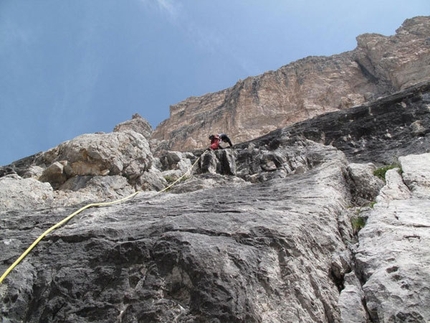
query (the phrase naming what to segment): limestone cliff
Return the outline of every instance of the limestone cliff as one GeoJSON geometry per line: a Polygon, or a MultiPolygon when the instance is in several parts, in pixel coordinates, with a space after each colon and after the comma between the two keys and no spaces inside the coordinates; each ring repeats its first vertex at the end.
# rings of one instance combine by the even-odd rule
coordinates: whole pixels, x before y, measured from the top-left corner
{"type": "Polygon", "coordinates": [[[160,148],[184,151],[207,146],[209,133],[227,132],[235,143],[250,140],[271,131],[327,112],[345,109],[406,88],[410,86],[430,79],[430,16],[407,19],[392,37],[375,34],[365,34],[357,37],[357,48],[351,51],[328,57],[308,57],[289,64],[273,71],[239,81],[231,88],[197,97],[191,97],[170,107],[170,118],[162,122],[154,131],[151,138],[159,140],[160,148]]]}
{"type": "Polygon", "coordinates": [[[237,144],[234,148],[214,151],[166,152],[155,158],[145,135],[146,124],[137,116],[111,133],[83,135],[50,150],[0,168],[0,273],[4,272],[41,233],[87,203],[121,198],[139,190],[134,199],[112,206],[86,209],[63,226],[47,235],[33,250],[0,284],[1,323],[65,322],[128,323],[164,322],[195,323],[235,322],[240,323],[310,323],[393,322],[426,323],[430,320],[430,216],[430,81],[366,104],[342,111],[331,112],[276,130],[254,140],[237,144]],[[183,179],[166,192],[155,192],[176,178],[183,179]]]}

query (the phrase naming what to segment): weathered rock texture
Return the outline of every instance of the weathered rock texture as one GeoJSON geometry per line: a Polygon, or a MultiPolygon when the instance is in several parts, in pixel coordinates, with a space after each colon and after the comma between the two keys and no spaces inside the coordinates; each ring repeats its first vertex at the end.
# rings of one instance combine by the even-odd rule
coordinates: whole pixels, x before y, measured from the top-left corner
{"type": "Polygon", "coordinates": [[[362,213],[367,217],[367,224],[359,233],[359,243],[355,252],[356,263],[360,278],[364,282],[363,289],[368,312],[374,322],[427,322],[430,317],[430,271],[428,266],[430,262],[430,254],[428,248],[430,244],[430,185],[430,170],[428,164],[430,160],[430,154],[404,156],[399,158],[402,174],[398,174],[399,169],[390,171],[390,175],[387,179],[387,186],[391,186],[390,192],[384,191],[384,196],[380,198],[373,208],[362,213]]]}
{"type": "MultiPolygon", "coordinates": [[[[430,215],[430,158],[428,141],[430,136],[430,84],[426,83],[366,105],[340,112],[334,112],[272,132],[260,138],[218,151],[167,152],[135,169],[138,177],[155,180],[158,176],[160,188],[168,184],[166,178],[179,178],[197,161],[194,171],[166,193],[142,192],[133,199],[119,205],[86,210],[46,237],[0,285],[1,323],[36,322],[170,322],[364,322],[414,322],[427,323],[430,319],[430,215]],[[387,172],[384,180],[375,177],[372,172],[382,164],[394,162],[401,172],[393,168],[387,172]]],[[[128,128],[124,134],[113,133],[112,150],[101,144],[99,136],[85,137],[85,151],[110,173],[71,176],[65,183],[74,180],[73,191],[62,186],[55,188],[57,181],[42,183],[39,178],[51,167],[73,164],[71,156],[76,156],[75,144],[68,143],[71,153],[66,152],[64,144],[48,152],[27,158],[0,169],[0,224],[2,231],[0,242],[0,273],[4,271],[45,230],[76,210],[89,194],[120,191],[120,180],[130,189],[126,172],[130,152],[119,149],[119,135],[136,156],[148,156],[146,138],[128,128]],[[99,152],[91,142],[113,153],[109,155],[99,152]]],[[[157,188],[135,182],[134,187],[140,189],[157,188]]]]}
{"type": "Polygon", "coordinates": [[[229,134],[234,143],[240,142],[258,137],[268,132],[327,112],[346,109],[425,81],[430,80],[430,16],[407,19],[393,36],[384,36],[377,34],[365,34],[357,37],[357,48],[352,51],[328,57],[308,57],[289,64],[273,71],[239,81],[231,88],[197,97],[192,97],[170,107],[170,117],[159,125],[151,137],[160,141],[160,149],[167,149],[183,151],[208,146],[208,135],[212,133],[225,132],[229,134]]]}
{"type": "Polygon", "coordinates": [[[113,131],[116,132],[131,130],[138,133],[142,134],[146,139],[149,139],[152,133],[152,128],[148,121],[143,118],[138,114],[137,113],[132,116],[132,119],[121,123],[115,126],[113,131]]]}
{"type": "Polygon", "coordinates": [[[6,166],[0,168],[0,192],[7,192],[6,197],[0,204],[0,210],[8,210],[10,206],[18,203],[29,209],[41,207],[56,207],[62,205],[75,205],[80,203],[101,200],[111,200],[126,196],[137,190],[156,189],[163,189],[166,183],[159,170],[152,165],[155,161],[149,146],[148,140],[141,134],[143,130],[139,125],[148,125],[147,121],[133,115],[133,120],[118,125],[112,133],[105,133],[85,134],[65,142],[47,151],[23,159],[6,166]],[[44,189],[43,198],[38,198],[30,187],[44,189]],[[27,196],[24,202],[19,198],[27,196]]]}

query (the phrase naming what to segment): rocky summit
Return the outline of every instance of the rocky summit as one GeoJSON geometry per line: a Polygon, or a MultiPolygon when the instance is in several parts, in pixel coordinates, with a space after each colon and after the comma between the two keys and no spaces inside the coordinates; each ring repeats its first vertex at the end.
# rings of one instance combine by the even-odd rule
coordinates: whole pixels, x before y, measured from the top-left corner
{"type": "Polygon", "coordinates": [[[35,322],[98,322],[102,323],[169,322],[344,322],[430,322],[430,83],[422,83],[373,102],[342,111],[332,112],[271,132],[259,138],[217,151],[197,150],[190,152],[165,151],[154,157],[149,140],[150,125],[138,115],[116,127],[114,132],[82,135],[51,149],[0,168],[0,222],[2,230],[0,241],[0,269],[3,274],[0,289],[2,323],[35,322]],[[49,233],[7,274],[8,269],[34,241],[53,226],[72,214],[68,221],[49,233]],[[120,203],[88,207],[88,203],[116,202],[120,203]]]}

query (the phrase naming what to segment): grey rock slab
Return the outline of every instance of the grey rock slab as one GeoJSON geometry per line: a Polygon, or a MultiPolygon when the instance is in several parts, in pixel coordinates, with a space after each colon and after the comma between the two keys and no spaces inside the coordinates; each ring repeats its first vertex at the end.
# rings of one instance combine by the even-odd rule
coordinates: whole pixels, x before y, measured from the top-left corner
{"type": "MultiPolygon", "coordinates": [[[[90,209],[48,237],[27,260],[31,264],[30,273],[32,280],[18,284],[15,280],[22,273],[19,266],[8,278],[1,295],[7,302],[2,311],[7,318],[29,322],[53,321],[134,322],[140,321],[177,322],[339,322],[340,314],[337,306],[339,291],[335,281],[330,276],[333,256],[346,250],[338,230],[337,216],[348,203],[349,193],[344,180],[345,160],[333,159],[304,174],[241,187],[230,187],[207,189],[185,194],[168,194],[142,193],[132,201],[108,208],[90,209]],[[18,293],[23,301],[18,302],[11,296],[18,293]]],[[[20,234],[20,224],[9,224],[11,237],[16,239],[20,234]]],[[[23,246],[8,245],[9,252],[17,253],[23,246]]],[[[5,269],[4,259],[0,268],[5,269]]]]}
{"type": "Polygon", "coordinates": [[[28,178],[24,179],[17,175],[8,175],[0,178],[0,212],[9,211],[19,209],[34,209],[46,207],[46,205],[53,201],[54,191],[49,183],[43,183],[33,178],[28,178]]]}
{"type": "Polygon", "coordinates": [[[356,255],[356,261],[365,282],[363,287],[366,297],[367,306],[373,320],[381,322],[403,321],[418,322],[427,322],[430,318],[430,262],[430,217],[429,213],[430,207],[430,200],[412,199],[406,200],[394,200],[380,206],[376,205],[369,215],[366,225],[359,233],[359,247],[356,255]]]}
{"type": "Polygon", "coordinates": [[[400,172],[394,169],[387,172],[387,184],[381,191],[373,208],[366,211],[368,220],[365,226],[359,233],[359,243],[355,256],[358,272],[363,283],[363,289],[368,311],[372,320],[379,322],[426,322],[430,320],[430,258],[430,201],[427,189],[427,179],[429,170],[427,165],[428,155],[412,155],[399,158],[403,171],[402,176],[405,183],[413,190],[409,192],[407,187],[401,180],[400,172]]]}

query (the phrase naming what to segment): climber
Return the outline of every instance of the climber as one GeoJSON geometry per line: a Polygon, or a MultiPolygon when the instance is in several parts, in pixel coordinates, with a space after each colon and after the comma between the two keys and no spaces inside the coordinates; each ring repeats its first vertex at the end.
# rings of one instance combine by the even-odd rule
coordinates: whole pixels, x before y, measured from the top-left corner
{"type": "Polygon", "coordinates": [[[222,142],[228,143],[231,148],[233,146],[231,141],[229,137],[225,134],[221,133],[223,134],[214,135],[210,135],[209,138],[211,140],[211,144],[209,149],[214,150],[219,149],[223,149],[223,147],[219,145],[222,142]]]}
{"type": "Polygon", "coordinates": [[[220,145],[220,140],[221,142],[219,135],[210,135],[209,138],[211,142],[210,147],[208,150],[212,150],[223,149],[220,145]]]}

